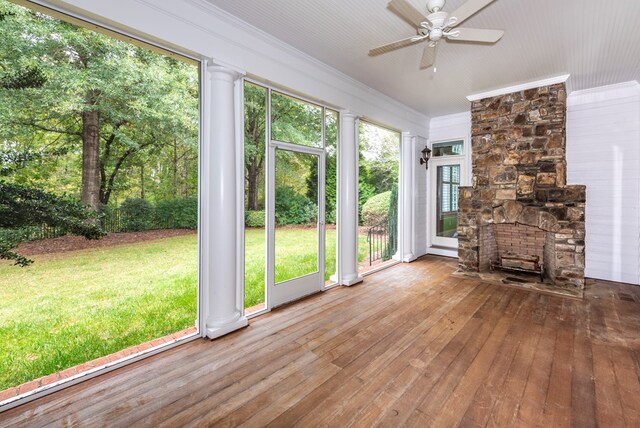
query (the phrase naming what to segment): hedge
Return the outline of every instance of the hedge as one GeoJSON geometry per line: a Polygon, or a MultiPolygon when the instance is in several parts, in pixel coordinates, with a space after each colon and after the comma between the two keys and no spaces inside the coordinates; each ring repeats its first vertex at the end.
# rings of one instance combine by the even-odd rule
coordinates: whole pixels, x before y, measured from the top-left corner
{"type": "Polygon", "coordinates": [[[391,195],[391,191],[387,191],[375,195],[369,198],[364,204],[362,210],[362,219],[365,226],[371,227],[387,221],[388,217],[391,195]]]}
{"type": "Polygon", "coordinates": [[[253,211],[247,210],[245,213],[245,226],[250,227],[265,227],[265,211],[253,211]]]}

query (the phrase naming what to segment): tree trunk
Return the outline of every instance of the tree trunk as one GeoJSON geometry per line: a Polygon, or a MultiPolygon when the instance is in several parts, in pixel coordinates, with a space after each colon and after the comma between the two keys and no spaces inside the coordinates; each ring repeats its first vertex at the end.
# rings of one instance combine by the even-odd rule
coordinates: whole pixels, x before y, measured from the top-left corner
{"type": "Polygon", "coordinates": [[[186,198],[189,196],[188,179],[188,164],[189,160],[187,155],[186,152],[183,156],[183,187],[183,197],[186,198]]]}
{"type": "Polygon", "coordinates": [[[99,190],[100,192],[99,173],[99,116],[98,111],[92,110],[82,112],[82,138],[83,142],[82,165],[82,191],[81,200],[84,205],[97,212],[100,207],[99,190]]]}
{"type": "Polygon", "coordinates": [[[257,168],[250,167],[248,168],[247,181],[247,198],[248,210],[253,211],[258,211],[259,184],[260,174],[257,168]]]}
{"type": "Polygon", "coordinates": [[[144,169],[144,165],[141,165],[140,168],[141,189],[141,194],[140,192],[141,198],[141,199],[145,199],[145,182],[144,169]]]}
{"type": "Polygon", "coordinates": [[[172,171],[173,175],[173,184],[172,195],[174,199],[177,198],[178,190],[178,160],[179,162],[177,150],[178,150],[177,140],[174,136],[173,153],[173,163],[172,167],[173,167],[172,171]]]}

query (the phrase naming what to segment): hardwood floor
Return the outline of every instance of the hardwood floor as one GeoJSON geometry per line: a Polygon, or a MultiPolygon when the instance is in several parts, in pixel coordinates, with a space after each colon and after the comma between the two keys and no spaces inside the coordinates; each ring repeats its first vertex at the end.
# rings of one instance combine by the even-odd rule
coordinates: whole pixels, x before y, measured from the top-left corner
{"type": "Polygon", "coordinates": [[[619,427],[640,425],[640,287],[590,280],[584,301],[484,283],[479,280],[449,275],[456,267],[456,260],[427,256],[411,264],[401,264],[371,276],[358,286],[337,288],[254,319],[248,328],[212,342],[204,338],[0,414],[0,426],[186,426],[205,425],[228,426],[421,426],[532,426],[619,427]]]}

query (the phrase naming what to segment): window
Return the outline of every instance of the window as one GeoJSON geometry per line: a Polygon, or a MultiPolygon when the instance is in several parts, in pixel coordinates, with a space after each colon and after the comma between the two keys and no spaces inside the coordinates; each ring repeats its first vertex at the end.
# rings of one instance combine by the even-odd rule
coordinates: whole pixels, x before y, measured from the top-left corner
{"type": "Polygon", "coordinates": [[[62,371],[62,378],[130,356],[164,343],[196,334],[198,279],[198,228],[200,63],[141,43],[130,43],[104,29],[97,32],[9,2],[0,0],[0,160],[0,184],[4,196],[20,206],[27,198],[32,210],[0,217],[0,241],[33,262],[24,267],[14,266],[11,252],[2,251],[0,262],[0,391],[34,380],[30,387],[46,385],[56,380],[50,375],[62,371]],[[58,215],[30,215],[50,212],[58,215]]]}
{"type": "Polygon", "coordinates": [[[435,157],[449,156],[464,155],[464,140],[458,140],[454,141],[435,143],[432,146],[432,156],[435,157]]]}
{"type": "Polygon", "coordinates": [[[441,166],[439,170],[442,176],[438,178],[441,183],[442,195],[442,212],[444,213],[457,212],[458,208],[458,194],[460,165],[450,165],[448,166],[441,166]]]}
{"type": "Polygon", "coordinates": [[[363,273],[372,269],[381,268],[386,262],[390,263],[398,248],[398,194],[400,143],[400,133],[365,121],[359,121],[359,218],[358,251],[359,272],[363,273]]]}

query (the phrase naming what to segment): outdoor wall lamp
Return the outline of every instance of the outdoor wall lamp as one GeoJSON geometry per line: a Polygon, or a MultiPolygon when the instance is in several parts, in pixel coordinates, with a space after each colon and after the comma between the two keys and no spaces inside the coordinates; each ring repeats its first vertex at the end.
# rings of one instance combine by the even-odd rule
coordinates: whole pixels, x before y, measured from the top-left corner
{"type": "Polygon", "coordinates": [[[431,154],[432,151],[426,145],[425,148],[421,151],[422,155],[420,159],[420,164],[423,165],[424,163],[426,169],[428,170],[428,162],[430,158],[431,154]]]}

